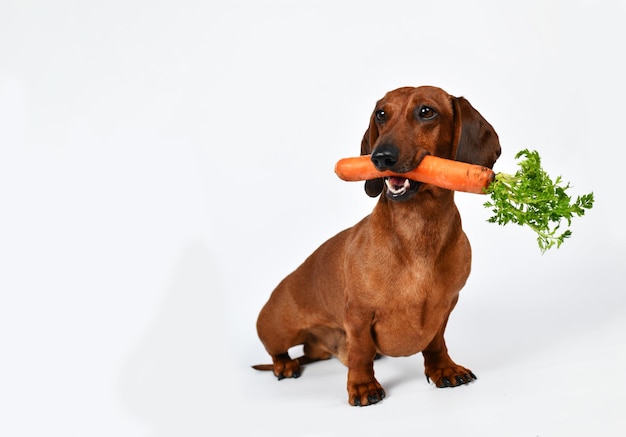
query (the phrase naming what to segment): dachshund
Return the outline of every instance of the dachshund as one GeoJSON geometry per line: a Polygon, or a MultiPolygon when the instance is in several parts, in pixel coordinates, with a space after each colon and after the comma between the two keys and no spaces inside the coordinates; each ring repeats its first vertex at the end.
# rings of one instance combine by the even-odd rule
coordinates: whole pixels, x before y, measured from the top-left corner
{"type": "MultiPolygon", "coordinates": [[[[356,407],[376,404],[386,396],[385,391],[374,375],[374,359],[380,356],[409,356],[422,352],[426,378],[438,387],[454,387],[472,382],[476,377],[472,371],[455,363],[448,354],[444,334],[449,316],[470,273],[471,247],[462,227],[453,191],[399,177],[388,177],[365,181],[365,191],[370,197],[380,197],[372,212],[358,223],[327,240],[277,286],[260,312],[257,322],[258,335],[274,364],[252,366],[260,370],[271,370],[278,379],[299,377],[305,364],[335,356],[348,368],[347,379],[348,402],[356,407]],[[303,357],[290,358],[288,349],[303,344],[303,357]]],[[[361,144],[361,155],[369,155],[377,169],[402,173],[415,168],[426,154],[481,165],[492,168],[501,152],[498,136],[493,128],[465,98],[452,96],[436,86],[401,87],[389,92],[377,102],[361,144]]]]}

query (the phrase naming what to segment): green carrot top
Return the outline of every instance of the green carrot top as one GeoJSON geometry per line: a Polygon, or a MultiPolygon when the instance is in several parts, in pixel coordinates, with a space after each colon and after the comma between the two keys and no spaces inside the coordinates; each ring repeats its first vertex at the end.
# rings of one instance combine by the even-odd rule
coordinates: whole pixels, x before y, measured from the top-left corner
{"type": "Polygon", "coordinates": [[[501,173],[496,174],[495,181],[487,188],[486,193],[492,197],[490,201],[485,202],[484,206],[492,209],[493,216],[489,218],[488,222],[504,225],[510,223],[529,226],[537,235],[537,242],[542,253],[556,245],[557,249],[572,233],[569,229],[559,232],[564,219],[569,227],[574,216],[583,216],[586,209],[591,209],[594,201],[593,192],[579,196],[572,202],[571,198],[566,192],[570,187],[569,183],[563,185],[560,175],[553,181],[541,166],[540,156],[537,152],[524,149],[517,154],[515,158],[525,157],[522,161],[518,162],[520,169],[513,175],[501,173]]]}

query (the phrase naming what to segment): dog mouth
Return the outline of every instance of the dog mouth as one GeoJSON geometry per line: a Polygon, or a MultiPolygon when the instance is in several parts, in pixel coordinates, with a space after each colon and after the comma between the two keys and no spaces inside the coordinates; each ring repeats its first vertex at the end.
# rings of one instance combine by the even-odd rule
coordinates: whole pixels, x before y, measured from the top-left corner
{"type": "Polygon", "coordinates": [[[389,199],[399,201],[407,200],[413,196],[419,189],[422,183],[405,178],[396,176],[384,177],[384,181],[387,189],[386,191],[386,195],[389,199]]]}

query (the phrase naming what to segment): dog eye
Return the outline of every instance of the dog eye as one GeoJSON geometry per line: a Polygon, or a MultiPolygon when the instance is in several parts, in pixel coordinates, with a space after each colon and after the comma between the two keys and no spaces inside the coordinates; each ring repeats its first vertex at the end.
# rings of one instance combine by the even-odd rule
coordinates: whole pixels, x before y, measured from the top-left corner
{"type": "Polygon", "coordinates": [[[386,121],[386,114],[384,110],[376,110],[375,113],[375,119],[380,122],[382,122],[386,121]]]}
{"type": "Polygon", "coordinates": [[[417,111],[417,115],[420,119],[425,120],[431,120],[437,116],[437,113],[431,108],[427,106],[421,106],[417,111]]]}

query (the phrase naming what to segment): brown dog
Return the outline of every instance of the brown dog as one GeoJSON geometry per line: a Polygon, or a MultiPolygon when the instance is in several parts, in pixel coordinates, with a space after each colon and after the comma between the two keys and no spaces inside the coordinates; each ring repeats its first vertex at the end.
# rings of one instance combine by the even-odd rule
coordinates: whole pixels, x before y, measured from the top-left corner
{"type": "MultiPolygon", "coordinates": [[[[462,227],[452,191],[398,177],[366,181],[365,190],[370,197],[381,195],[371,215],[325,242],[299,267],[279,284],[260,313],[257,323],[258,335],[273,360],[273,365],[254,366],[258,369],[271,369],[279,379],[300,377],[302,364],[337,356],[348,368],[347,388],[350,404],[363,406],[376,403],[385,398],[385,392],[374,376],[373,362],[377,354],[406,357],[422,351],[426,376],[439,387],[450,387],[468,383],[476,378],[470,370],[458,365],[449,357],[444,339],[447,321],[470,272],[471,248],[462,227]],[[303,345],[304,356],[295,360],[289,356],[288,349],[296,345],[303,345]]],[[[361,145],[361,154],[371,154],[372,162],[381,170],[390,169],[396,172],[405,172],[416,167],[426,154],[492,167],[501,153],[498,137],[491,125],[464,99],[451,96],[439,88],[425,86],[416,88],[406,87],[389,92],[377,103],[361,145]]]]}

